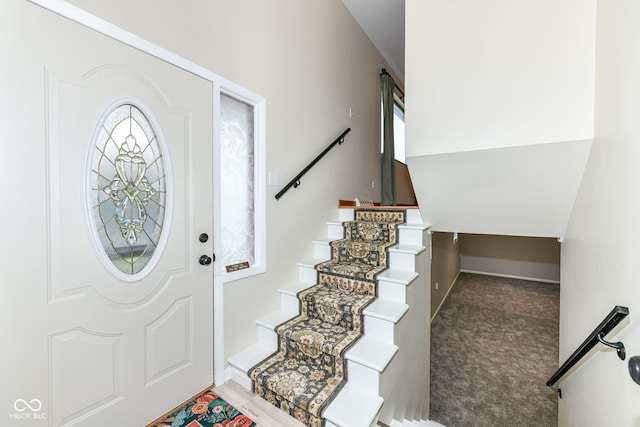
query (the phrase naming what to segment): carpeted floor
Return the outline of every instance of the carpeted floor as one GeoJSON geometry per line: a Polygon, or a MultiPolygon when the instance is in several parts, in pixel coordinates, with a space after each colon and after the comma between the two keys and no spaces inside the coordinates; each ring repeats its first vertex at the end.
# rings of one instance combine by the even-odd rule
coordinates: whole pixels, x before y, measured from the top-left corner
{"type": "Polygon", "coordinates": [[[559,285],[507,278],[461,273],[449,297],[432,323],[431,352],[431,418],[449,427],[502,427],[557,427],[557,396],[545,387],[546,380],[554,373],[558,365],[559,285]]]}

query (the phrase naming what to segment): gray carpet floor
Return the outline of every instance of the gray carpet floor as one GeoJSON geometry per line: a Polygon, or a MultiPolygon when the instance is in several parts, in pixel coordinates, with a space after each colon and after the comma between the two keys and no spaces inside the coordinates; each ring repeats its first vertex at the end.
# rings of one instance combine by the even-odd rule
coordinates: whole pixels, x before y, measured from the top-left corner
{"type": "Polygon", "coordinates": [[[431,418],[449,427],[485,426],[536,427],[557,427],[557,396],[545,386],[546,380],[554,373],[558,365],[559,285],[514,279],[465,273],[461,273],[449,297],[432,323],[431,352],[431,381],[430,398],[431,418]]]}

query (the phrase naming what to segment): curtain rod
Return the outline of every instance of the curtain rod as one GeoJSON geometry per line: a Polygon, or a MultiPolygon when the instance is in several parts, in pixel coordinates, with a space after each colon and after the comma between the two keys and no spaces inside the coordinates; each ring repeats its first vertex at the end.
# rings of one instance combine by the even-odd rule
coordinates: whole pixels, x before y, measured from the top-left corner
{"type": "MultiPolygon", "coordinates": [[[[400,99],[402,99],[403,101],[404,96],[405,96],[403,92],[397,84],[396,85],[394,80],[394,85],[398,92],[400,92],[400,99]]],[[[382,70],[379,76],[388,75],[391,77],[393,77],[387,72],[386,68],[382,68],[382,70]]],[[[392,79],[393,81],[393,78],[392,79]]]]}

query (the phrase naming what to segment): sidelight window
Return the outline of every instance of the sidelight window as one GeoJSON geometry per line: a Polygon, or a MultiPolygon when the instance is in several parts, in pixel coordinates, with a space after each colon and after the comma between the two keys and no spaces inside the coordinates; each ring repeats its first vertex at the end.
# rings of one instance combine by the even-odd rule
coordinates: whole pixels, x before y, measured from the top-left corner
{"type": "Polygon", "coordinates": [[[225,276],[225,282],[263,272],[265,268],[264,240],[265,216],[264,189],[264,136],[260,130],[260,113],[264,110],[262,106],[249,98],[244,98],[231,93],[221,92],[220,99],[220,234],[219,244],[221,257],[219,264],[219,273],[225,276]]]}

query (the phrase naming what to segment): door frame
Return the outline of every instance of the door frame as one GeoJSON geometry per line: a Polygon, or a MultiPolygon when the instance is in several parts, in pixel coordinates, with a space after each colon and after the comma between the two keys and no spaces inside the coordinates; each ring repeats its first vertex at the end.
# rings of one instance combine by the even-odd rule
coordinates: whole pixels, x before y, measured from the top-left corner
{"type": "MultiPolygon", "coordinates": [[[[174,53],[82,9],[70,4],[63,0],[27,0],[30,2],[113,39],[166,62],[211,82],[213,89],[213,166],[212,189],[214,196],[213,220],[215,233],[214,240],[214,252],[220,254],[220,191],[221,187],[220,166],[220,115],[214,113],[220,110],[220,94],[225,93],[247,101],[254,106],[256,119],[255,130],[257,145],[263,146],[266,135],[266,99],[181,56],[174,53]]],[[[224,287],[225,279],[224,275],[214,274],[213,307],[214,383],[221,384],[225,383],[224,316],[224,287]]],[[[264,153],[256,151],[256,164],[264,164],[262,157],[264,153]]],[[[267,267],[263,265],[258,268],[263,271],[267,267]]],[[[257,214],[256,221],[262,221],[257,214]]]]}

